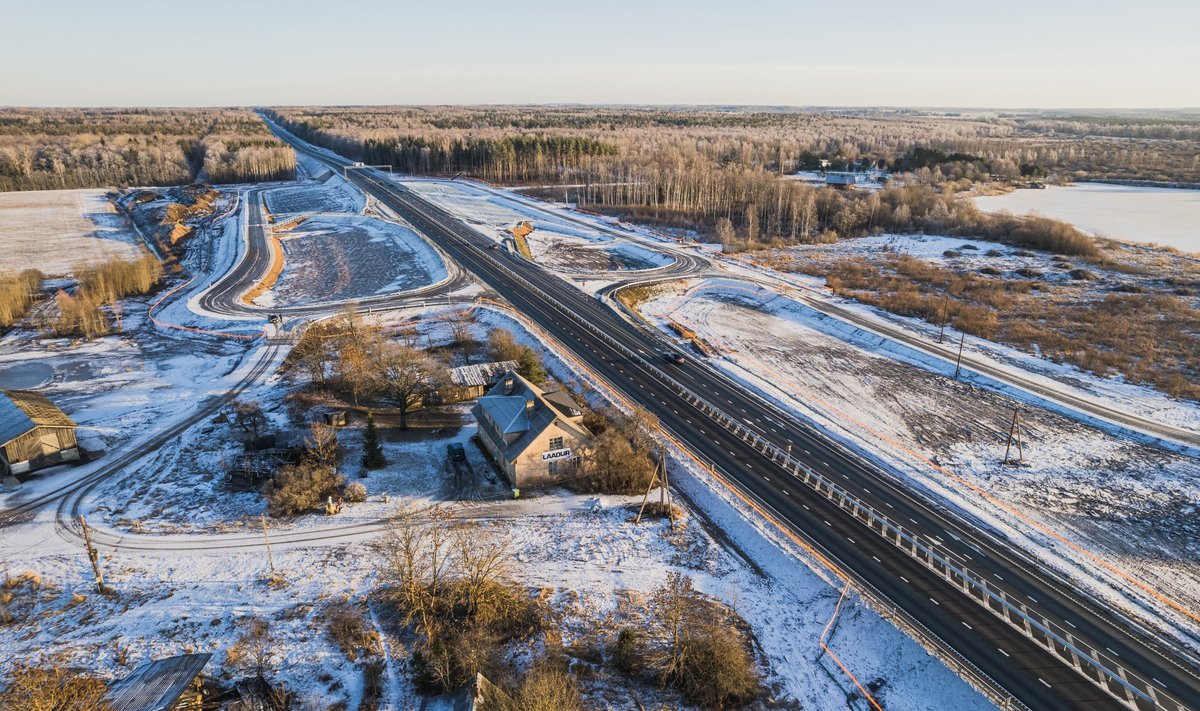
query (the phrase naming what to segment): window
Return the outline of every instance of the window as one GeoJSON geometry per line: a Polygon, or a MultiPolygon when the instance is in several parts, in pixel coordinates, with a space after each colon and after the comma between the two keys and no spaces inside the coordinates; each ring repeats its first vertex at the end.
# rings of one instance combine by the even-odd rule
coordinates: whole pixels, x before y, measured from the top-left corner
{"type": "Polygon", "coordinates": [[[549,450],[558,450],[564,448],[564,438],[561,436],[557,437],[549,439],[549,450]]]}

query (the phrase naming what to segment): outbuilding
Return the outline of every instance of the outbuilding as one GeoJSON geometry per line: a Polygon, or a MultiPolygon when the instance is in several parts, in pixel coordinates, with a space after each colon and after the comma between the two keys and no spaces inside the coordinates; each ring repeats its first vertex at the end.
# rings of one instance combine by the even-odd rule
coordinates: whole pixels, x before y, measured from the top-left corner
{"type": "Polygon", "coordinates": [[[64,462],[79,460],[80,456],[75,433],[77,424],[39,392],[13,390],[0,392],[0,476],[19,475],[64,462]]]}

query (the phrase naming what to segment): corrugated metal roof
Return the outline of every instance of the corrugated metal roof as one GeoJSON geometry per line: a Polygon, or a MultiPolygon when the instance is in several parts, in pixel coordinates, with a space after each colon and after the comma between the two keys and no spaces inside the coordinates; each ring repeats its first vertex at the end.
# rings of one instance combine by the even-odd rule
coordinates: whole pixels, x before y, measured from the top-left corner
{"type": "Polygon", "coordinates": [[[44,396],[34,391],[0,391],[0,447],[38,426],[57,427],[75,427],[76,424],[44,396]]]}
{"type": "Polygon", "coordinates": [[[515,370],[519,364],[515,361],[503,361],[460,366],[449,370],[450,381],[459,387],[484,386],[490,384],[498,374],[508,370],[515,370]]]}
{"type": "Polygon", "coordinates": [[[208,653],[183,655],[158,660],[139,666],[133,673],[111,685],[105,699],[114,711],[168,711],[178,701],[212,656],[208,653]]]}

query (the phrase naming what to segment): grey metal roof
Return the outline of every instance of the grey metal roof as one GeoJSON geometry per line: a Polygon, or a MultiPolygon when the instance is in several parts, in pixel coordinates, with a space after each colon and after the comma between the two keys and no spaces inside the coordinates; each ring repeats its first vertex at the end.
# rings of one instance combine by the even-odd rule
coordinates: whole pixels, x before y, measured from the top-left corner
{"type": "Polygon", "coordinates": [[[460,387],[483,386],[490,384],[498,374],[510,370],[515,370],[518,366],[517,361],[503,361],[466,365],[450,369],[449,374],[451,382],[460,387]]]}
{"type": "Polygon", "coordinates": [[[39,393],[28,391],[9,390],[0,392],[0,447],[39,426],[73,428],[76,424],[44,396],[39,393]]]}
{"type": "Polygon", "coordinates": [[[0,446],[5,445],[36,427],[36,425],[25,412],[16,406],[11,399],[4,394],[0,394],[0,446]]]}
{"type": "MultiPolygon", "coordinates": [[[[503,435],[520,434],[520,436],[503,446],[505,455],[509,461],[515,461],[533,441],[548,428],[555,425],[580,438],[588,438],[590,434],[585,427],[562,417],[565,402],[551,403],[541,390],[510,369],[500,376],[499,381],[487,394],[479,398],[473,411],[477,418],[485,412],[503,435]],[[507,387],[506,382],[511,375],[513,381],[511,390],[507,387]]],[[[573,407],[579,408],[568,396],[567,402],[571,402],[573,407]]]]}
{"type": "Polygon", "coordinates": [[[168,711],[181,697],[212,656],[208,653],[177,656],[153,661],[138,667],[127,677],[113,683],[110,687],[105,699],[114,711],[168,711]]]}

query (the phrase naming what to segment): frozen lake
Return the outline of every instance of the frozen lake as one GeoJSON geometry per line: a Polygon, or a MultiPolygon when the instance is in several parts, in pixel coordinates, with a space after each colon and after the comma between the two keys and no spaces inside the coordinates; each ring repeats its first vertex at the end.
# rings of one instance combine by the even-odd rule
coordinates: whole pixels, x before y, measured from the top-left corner
{"type": "Polygon", "coordinates": [[[1123,241],[1160,244],[1188,252],[1200,253],[1200,191],[1194,190],[1125,186],[1094,183],[1080,183],[1068,186],[1050,186],[1044,189],[1021,189],[1003,195],[974,198],[980,210],[991,212],[1006,210],[1014,214],[1034,213],[1067,221],[1088,232],[1123,241]]]}

